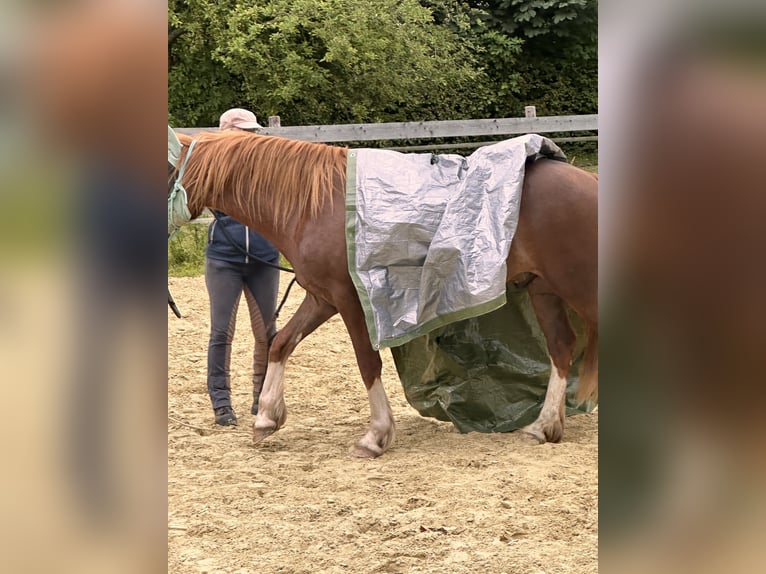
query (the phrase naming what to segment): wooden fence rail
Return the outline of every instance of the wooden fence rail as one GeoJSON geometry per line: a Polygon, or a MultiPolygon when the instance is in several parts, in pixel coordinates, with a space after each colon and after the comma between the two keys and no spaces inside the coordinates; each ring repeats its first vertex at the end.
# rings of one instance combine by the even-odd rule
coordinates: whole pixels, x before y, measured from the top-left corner
{"type": "MultiPolygon", "coordinates": [[[[257,133],[313,142],[332,143],[336,142],[467,137],[484,136],[510,136],[531,133],[546,133],[592,131],[598,131],[598,114],[588,115],[550,116],[514,118],[386,123],[267,127],[255,130],[257,133]]],[[[217,128],[177,128],[177,132],[192,135],[204,131],[217,131],[217,128]]]]}

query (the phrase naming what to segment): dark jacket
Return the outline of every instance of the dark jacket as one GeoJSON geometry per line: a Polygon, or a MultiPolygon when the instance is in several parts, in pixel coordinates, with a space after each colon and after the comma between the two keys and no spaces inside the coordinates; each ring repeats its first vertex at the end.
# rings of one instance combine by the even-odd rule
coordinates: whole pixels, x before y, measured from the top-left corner
{"type": "Polygon", "coordinates": [[[211,223],[208,232],[208,241],[206,251],[206,258],[221,260],[232,263],[246,263],[253,262],[251,258],[244,255],[243,251],[269,262],[277,262],[279,258],[279,251],[264,238],[260,235],[229,216],[217,211],[218,218],[211,223]],[[232,240],[240,249],[232,245],[232,240]]]}

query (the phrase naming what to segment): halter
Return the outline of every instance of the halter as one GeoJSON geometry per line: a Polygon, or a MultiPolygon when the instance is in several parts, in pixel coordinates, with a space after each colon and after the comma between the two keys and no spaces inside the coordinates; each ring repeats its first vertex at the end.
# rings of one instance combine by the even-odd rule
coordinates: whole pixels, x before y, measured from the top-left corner
{"type": "Polygon", "coordinates": [[[178,232],[181,227],[191,221],[191,214],[188,208],[188,196],[186,191],[181,182],[189,159],[197,140],[192,140],[175,179],[173,187],[168,196],[168,228],[169,240],[178,232]]]}

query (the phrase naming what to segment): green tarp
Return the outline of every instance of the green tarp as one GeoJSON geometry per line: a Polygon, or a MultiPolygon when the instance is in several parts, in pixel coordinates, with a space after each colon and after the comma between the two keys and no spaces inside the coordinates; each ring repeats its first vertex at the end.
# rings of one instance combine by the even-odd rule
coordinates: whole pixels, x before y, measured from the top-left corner
{"type": "MultiPolygon", "coordinates": [[[[421,415],[452,422],[460,432],[509,432],[534,422],[542,406],[551,369],[544,338],[539,328],[526,290],[508,286],[506,305],[488,314],[448,325],[391,350],[408,401],[421,415]]],[[[572,312],[570,318],[578,338],[576,359],[568,385],[568,415],[587,412],[596,405],[576,407],[573,400],[585,338],[583,322],[572,312]]]]}

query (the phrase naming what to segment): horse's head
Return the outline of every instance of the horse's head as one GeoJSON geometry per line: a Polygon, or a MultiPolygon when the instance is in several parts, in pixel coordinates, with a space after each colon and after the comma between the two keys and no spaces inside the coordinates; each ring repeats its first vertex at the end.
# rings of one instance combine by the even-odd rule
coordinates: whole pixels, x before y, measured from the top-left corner
{"type": "Polygon", "coordinates": [[[201,212],[201,208],[192,208],[189,204],[188,194],[182,182],[187,163],[190,157],[195,142],[188,140],[184,145],[169,125],[168,127],[168,232],[169,236],[176,232],[184,225],[199,216],[201,212]]]}

